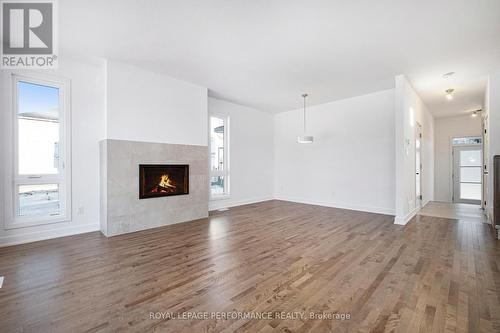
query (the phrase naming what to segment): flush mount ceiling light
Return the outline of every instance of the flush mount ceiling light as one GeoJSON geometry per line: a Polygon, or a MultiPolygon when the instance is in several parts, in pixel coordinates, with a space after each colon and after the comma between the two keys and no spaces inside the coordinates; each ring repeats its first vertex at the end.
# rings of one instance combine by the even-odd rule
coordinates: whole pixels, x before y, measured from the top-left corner
{"type": "Polygon", "coordinates": [[[447,79],[454,75],[456,73],[454,72],[449,72],[444,74],[443,73],[443,78],[447,79]]]}
{"type": "Polygon", "coordinates": [[[482,110],[480,109],[478,110],[472,111],[471,116],[472,118],[476,118],[480,113],[482,110]]]}
{"type": "Polygon", "coordinates": [[[303,99],[303,135],[299,136],[298,135],[297,142],[302,144],[305,143],[312,143],[314,139],[313,136],[311,136],[306,134],[306,99],[308,96],[308,94],[304,94],[302,95],[303,99]]]}
{"type": "Polygon", "coordinates": [[[445,91],[446,95],[446,97],[448,100],[452,100],[454,96],[453,97],[454,89],[450,89],[452,88],[448,89],[445,91]]]}

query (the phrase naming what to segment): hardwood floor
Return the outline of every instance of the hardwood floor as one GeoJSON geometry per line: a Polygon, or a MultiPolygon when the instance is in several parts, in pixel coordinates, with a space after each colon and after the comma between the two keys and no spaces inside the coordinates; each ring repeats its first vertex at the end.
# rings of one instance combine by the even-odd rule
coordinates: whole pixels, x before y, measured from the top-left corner
{"type": "Polygon", "coordinates": [[[419,215],[405,227],[393,225],[393,217],[389,216],[278,201],[271,201],[214,213],[210,218],[107,239],[98,232],[0,249],[0,274],[6,277],[0,292],[0,332],[100,332],[121,331],[144,332],[271,332],[500,332],[500,245],[488,225],[419,215]],[[164,318],[156,312],[193,314],[204,311],[211,313],[237,311],[262,314],[269,312],[297,312],[308,318],[275,318],[271,320],[231,319],[187,320],[164,318]],[[308,319],[310,312],[321,314],[342,313],[351,315],[349,320],[330,320],[308,319]]]}

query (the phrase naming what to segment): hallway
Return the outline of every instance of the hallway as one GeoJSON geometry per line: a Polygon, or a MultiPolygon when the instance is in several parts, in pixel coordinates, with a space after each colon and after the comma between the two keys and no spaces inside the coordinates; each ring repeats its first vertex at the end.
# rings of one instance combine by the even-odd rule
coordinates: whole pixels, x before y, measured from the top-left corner
{"type": "Polygon", "coordinates": [[[424,206],[418,213],[417,215],[438,217],[452,219],[456,219],[461,221],[483,223],[488,223],[482,209],[479,205],[468,204],[458,203],[451,203],[443,202],[431,201],[424,206]]]}

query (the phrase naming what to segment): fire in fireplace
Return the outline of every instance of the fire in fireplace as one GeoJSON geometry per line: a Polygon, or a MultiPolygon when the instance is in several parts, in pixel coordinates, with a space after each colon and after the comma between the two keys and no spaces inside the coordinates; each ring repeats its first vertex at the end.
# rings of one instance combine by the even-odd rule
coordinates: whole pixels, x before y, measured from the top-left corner
{"type": "Polygon", "coordinates": [[[145,165],[141,164],[139,167],[139,198],[141,199],[166,196],[189,194],[189,165],[145,165]]]}

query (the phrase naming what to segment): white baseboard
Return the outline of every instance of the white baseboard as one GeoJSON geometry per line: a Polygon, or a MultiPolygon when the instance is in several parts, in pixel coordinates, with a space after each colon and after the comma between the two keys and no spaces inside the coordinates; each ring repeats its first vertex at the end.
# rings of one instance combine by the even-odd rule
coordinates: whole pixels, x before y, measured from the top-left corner
{"type": "Polygon", "coordinates": [[[395,210],[390,208],[375,207],[369,206],[362,206],[350,204],[342,203],[328,202],[298,198],[291,197],[285,196],[278,196],[273,199],[306,204],[315,205],[350,210],[367,212],[379,214],[390,215],[395,215],[395,210]]]}
{"type": "Polygon", "coordinates": [[[242,200],[231,200],[231,198],[225,199],[221,199],[213,200],[209,202],[209,211],[214,211],[219,209],[228,208],[244,205],[267,201],[275,199],[271,196],[265,196],[263,197],[254,198],[242,200]]]}
{"type": "Polygon", "coordinates": [[[395,216],[394,223],[394,224],[401,225],[405,225],[416,215],[419,210],[419,208],[416,208],[411,212],[404,216],[395,216]]]}
{"type": "Polygon", "coordinates": [[[9,235],[0,237],[0,247],[3,247],[15,245],[56,238],[91,232],[100,230],[99,224],[86,224],[84,225],[80,225],[67,227],[54,230],[39,231],[35,232],[26,233],[15,235],[9,235]]]}

